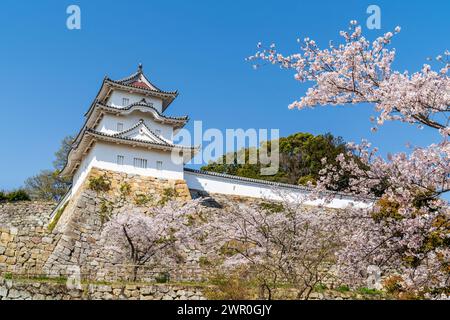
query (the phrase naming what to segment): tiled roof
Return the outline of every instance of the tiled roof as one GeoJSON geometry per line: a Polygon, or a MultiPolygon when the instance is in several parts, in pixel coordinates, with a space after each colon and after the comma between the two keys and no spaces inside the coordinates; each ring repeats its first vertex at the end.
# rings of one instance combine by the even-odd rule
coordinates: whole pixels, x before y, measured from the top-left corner
{"type": "Polygon", "coordinates": [[[124,84],[133,84],[137,86],[141,86],[144,85],[146,89],[147,88],[152,90],[161,91],[163,91],[151,82],[149,80],[145,75],[143,72],[143,68],[142,64],[139,64],[138,69],[136,72],[129,76],[125,78],[117,80],[115,81],[124,84]]]}
{"type": "Polygon", "coordinates": [[[138,87],[146,89],[148,89],[152,90],[152,88],[151,88],[145,83],[141,81],[136,81],[129,84],[132,86],[138,87]]]}
{"type": "Polygon", "coordinates": [[[109,83],[113,85],[120,86],[127,88],[131,88],[143,90],[150,93],[156,93],[167,96],[171,96],[174,98],[178,95],[178,91],[164,91],[156,89],[153,89],[146,87],[134,85],[131,83],[129,84],[116,81],[106,77],[105,80],[108,84],[109,83]]]}
{"type": "MultiPolygon", "coordinates": [[[[194,169],[188,168],[184,168],[184,171],[187,172],[204,175],[219,177],[236,180],[240,181],[253,183],[266,185],[270,185],[275,187],[279,187],[300,190],[311,192],[313,189],[304,186],[288,184],[284,183],[270,181],[257,179],[238,176],[227,174],[208,171],[194,169]]],[[[342,197],[363,199],[366,200],[373,200],[376,198],[372,198],[364,196],[359,196],[346,193],[343,192],[325,191],[325,193],[342,196],[342,197]]]]}
{"type": "Polygon", "coordinates": [[[111,135],[111,136],[120,138],[123,137],[125,138],[124,135],[132,131],[141,126],[145,128],[149,132],[151,136],[150,138],[156,141],[161,144],[163,144],[169,146],[175,146],[175,145],[167,141],[159,136],[148,127],[145,123],[143,119],[141,119],[134,125],[128,129],[111,135]]]}
{"type": "Polygon", "coordinates": [[[121,140],[130,142],[134,142],[145,145],[151,145],[163,147],[174,148],[184,150],[196,150],[199,148],[194,146],[191,147],[181,146],[169,143],[165,141],[161,142],[152,142],[139,139],[129,138],[130,137],[117,136],[117,134],[113,135],[91,129],[86,129],[86,131],[85,132],[94,136],[108,138],[112,140],[121,140]]]}
{"type": "Polygon", "coordinates": [[[182,116],[178,117],[168,116],[161,113],[155,108],[154,108],[152,104],[142,101],[146,99],[144,99],[139,102],[134,103],[127,106],[128,107],[121,108],[109,105],[99,102],[96,103],[102,107],[119,111],[127,111],[133,108],[134,107],[143,107],[151,109],[156,112],[157,115],[162,118],[169,120],[181,121],[185,122],[189,119],[188,116],[182,116]]]}

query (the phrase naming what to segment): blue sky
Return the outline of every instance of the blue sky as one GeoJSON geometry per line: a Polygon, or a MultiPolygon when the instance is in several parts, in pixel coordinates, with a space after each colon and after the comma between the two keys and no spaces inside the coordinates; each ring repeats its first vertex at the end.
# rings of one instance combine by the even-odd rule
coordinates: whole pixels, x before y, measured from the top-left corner
{"type": "Polygon", "coordinates": [[[255,71],[244,59],[255,52],[257,42],[269,43],[276,42],[279,49],[287,53],[295,52],[297,46],[296,39],[309,36],[324,46],[331,39],[337,39],[339,30],[345,29],[352,18],[364,23],[368,16],[366,9],[370,3],[381,7],[381,30],[363,30],[371,39],[399,25],[403,30],[396,38],[393,45],[397,50],[396,68],[400,70],[408,69],[414,71],[420,68],[428,56],[435,56],[450,48],[448,16],[450,1],[188,1],[2,1],[0,13],[0,70],[1,101],[0,112],[1,126],[0,189],[12,189],[20,186],[26,178],[46,168],[50,168],[60,141],[64,136],[76,133],[83,122],[83,116],[96,94],[103,77],[120,78],[134,72],[138,63],[142,61],[146,75],[163,90],[180,90],[180,95],[167,111],[171,115],[189,115],[192,120],[203,120],[205,128],[279,128],[282,136],[301,131],[317,134],[328,132],[341,136],[348,141],[358,141],[366,137],[384,153],[405,150],[405,143],[410,142],[416,145],[425,145],[438,139],[434,133],[402,124],[387,124],[377,133],[370,133],[369,116],[374,113],[368,106],[355,106],[351,108],[322,108],[302,111],[288,110],[287,105],[302,95],[307,87],[293,80],[293,73],[269,66],[255,71]],[[71,31],[66,28],[66,9],[71,3],[81,7],[82,30],[71,31]]]}

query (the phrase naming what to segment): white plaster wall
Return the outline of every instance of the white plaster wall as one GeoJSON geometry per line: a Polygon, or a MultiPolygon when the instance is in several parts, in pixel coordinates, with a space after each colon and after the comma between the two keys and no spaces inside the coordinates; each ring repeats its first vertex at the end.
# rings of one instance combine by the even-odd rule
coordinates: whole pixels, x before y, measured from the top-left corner
{"type": "Polygon", "coordinates": [[[95,162],[95,154],[92,149],[91,149],[88,154],[83,159],[74,176],[72,181],[72,185],[71,194],[74,195],[75,193],[83,183],[84,179],[85,180],[88,173],[92,167],[92,166],[95,162]]]}
{"type": "Polygon", "coordinates": [[[137,111],[128,115],[122,116],[118,116],[107,114],[105,115],[95,129],[95,130],[103,132],[109,134],[113,134],[117,133],[117,123],[123,123],[123,129],[126,130],[132,127],[141,119],[143,119],[145,124],[156,134],[156,130],[161,130],[161,136],[167,140],[173,142],[173,128],[169,125],[162,124],[155,121],[152,116],[147,113],[137,111]]]}
{"type": "Polygon", "coordinates": [[[193,172],[185,171],[184,177],[189,188],[204,191],[210,193],[214,193],[266,199],[271,200],[285,200],[298,202],[302,201],[306,205],[323,205],[330,208],[344,208],[349,205],[353,205],[360,208],[367,208],[372,204],[358,201],[353,201],[349,198],[341,197],[334,198],[331,202],[326,203],[322,200],[306,200],[308,193],[304,190],[281,187],[279,186],[267,185],[228,178],[211,176],[193,172]]]}
{"type": "Polygon", "coordinates": [[[170,152],[166,152],[141,148],[134,148],[126,146],[106,143],[101,142],[97,142],[82,162],[73,179],[72,196],[76,192],[86,178],[91,168],[94,167],[101,169],[127,173],[173,180],[179,180],[183,179],[183,166],[182,159],[180,164],[176,163],[172,160],[170,152]],[[141,158],[147,160],[147,168],[134,168],[134,158],[141,158]],[[124,165],[117,165],[117,155],[124,155],[124,165]],[[158,170],[156,167],[156,161],[163,161],[162,169],[158,170]]]}
{"type": "Polygon", "coordinates": [[[128,107],[123,105],[123,98],[128,98],[129,100],[129,104],[139,102],[144,98],[145,98],[147,102],[153,103],[153,107],[159,111],[161,114],[162,112],[162,99],[155,98],[137,94],[132,94],[128,92],[116,90],[115,89],[107,101],[107,104],[111,105],[118,108],[121,108],[128,107]]]}

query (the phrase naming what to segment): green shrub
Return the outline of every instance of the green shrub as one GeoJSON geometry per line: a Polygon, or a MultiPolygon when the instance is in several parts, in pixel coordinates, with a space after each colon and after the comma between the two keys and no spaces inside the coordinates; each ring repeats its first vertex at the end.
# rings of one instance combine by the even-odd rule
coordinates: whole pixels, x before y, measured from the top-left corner
{"type": "Polygon", "coordinates": [[[7,194],[6,197],[8,201],[12,202],[25,201],[29,201],[31,200],[29,196],[25,190],[21,189],[14,191],[7,194]]]}
{"type": "Polygon", "coordinates": [[[337,291],[342,293],[347,292],[351,291],[350,290],[350,288],[346,285],[342,285],[338,287],[337,290],[337,291]]]}
{"type": "Polygon", "coordinates": [[[140,194],[136,194],[134,200],[136,205],[141,205],[139,206],[145,205],[154,201],[154,199],[153,195],[140,194]]]}
{"type": "Polygon", "coordinates": [[[210,282],[215,287],[207,288],[204,293],[207,299],[212,300],[248,300],[257,298],[257,294],[255,287],[249,279],[248,279],[245,271],[238,269],[226,274],[220,272],[215,274],[210,278],[210,282]]]}
{"type": "Polygon", "coordinates": [[[110,190],[110,184],[111,184],[108,178],[104,175],[103,176],[95,177],[91,177],[89,180],[89,189],[93,190],[97,192],[106,192],[110,190]]]}
{"type": "Polygon", "coordinates": [[[363,287],[358,289],[358,292],[364,295],[378,295],[382,293],[381,291],[375,289],[371,289],[366,287],[363,287]]]}
{"type": "Polygon", "coordinates": [[[264,202],[260,204],[260,208],[264,210],[268,211],[272,213],[277,213],[281,212],[285,209],[284,206],[280,203],[268,202],[264,202]]]}
{"type": "Polygon", "coordinates": [[[14,278],[13,277],[12,273],[6,273],[3,275],[4,279],[10,280],[14,278]]]}
{"type": "Polygon", "coordinates": [[[119,189],[122,195],[124,196],[128,196],[130,194],[131,190],[131,185],[127,183],[122,183],[124,184],[121,184],[119,189]]]}
{"type": "Polygon", "coordinates": [[[311,175],[307,175],[299,178],[297,184],[300,185],[306,186],[307,185],[311,182],[314,185],[316,185],[316,179],[311,175]]]}
{"type": "Polygon", "coordinates": [[[164,206],[167,202],[171,200],[175,197],[176,193],[174,189],[169,187],[164,189],[161,197],[158,203],[160,206],[164,206]]]}
{"type": "Polygon", "coordinates": [[[327,286],[326,285],[322,283],[319,283],[314,286],[314,291],[317,292],[321,293],[325,291],[327,288],[327,286]]]}
{"type": "Polygon", "coordinates": [[[7,199],[7,198],[6,194],[2,191],[0,191],[0,202],[8,200],[7,199]]]}
{"type": "Polygon", "coordinates": [[[213,265],[213,263],[205,256],[201,256],[199,259],[199,263],[200,267],[208,267],[213,265]]]}
{"type": "Polygon", "coordinates": [[[112,212],[112,208],[110,207],[110,203],[106,200],[102,200],[102,201],[100,204],[100,211],[99,211],[101,223],[102,225],[110,220],[110,219],[112,212]]]}
{"type": "Polygon", "coordinates": [[[168,272],[164,272],[159,274],[155,277],[155,281],[158,283],[168,283],[170,280],[170,274],[168,272]]]}

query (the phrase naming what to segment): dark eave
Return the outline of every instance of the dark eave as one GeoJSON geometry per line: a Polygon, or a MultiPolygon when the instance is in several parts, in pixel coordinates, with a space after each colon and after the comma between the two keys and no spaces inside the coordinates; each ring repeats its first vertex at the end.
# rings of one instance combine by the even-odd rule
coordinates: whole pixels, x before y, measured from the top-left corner
{"type": "Polygon", "coordinates": [[[117,107],[109,105],[99,102],[95,103],[106,111],[111,111],[115,113],[122,113],[125,111],[129,111],[136,108],[137,107],[147,108],[150,110],[154,111],[159,117],[163,119],[168,120],[171,122],[177,122],[185,124],[189,119],[188,116],[182,116],[178,117],[168,116],[161,113],[155,108],[150,104],[139,102],[131,104],[129,106],[122,108],[117,107]]]}
{"type": "MultiPolygon", "coordinates": [[[[151,134],[153,139],[157,140],[161,145],[165,145],[173,147],[176,146],[173,144],[168,142],[164,139],[159,136],[148,127],[145,123],[143,119],[139,121],[133,126],[126,130],[110,135],[110,136],[119,138],[123,138],[121,136],[130,132],[141,126],[145,127],[150,133],[151,134]]],[[[132,140],[137,140],[135,139],[134,139],[132,140]]]]}
{"type": "MultiPolygon", "coordinates": [[[[80,155],[86,155],[96,141],[104,141],[112,143],[125,144],[135,147],[150,148],[166,151],[176,150],[181,152],[186,155],[190,155],[189,159],[197,153],[200,149],[200,147],[194,146],[189,147],[172,144],[161,140],[161,143],[147,141],[143,140],[124,137],[118,137],[117,134],[112,135],[104,133],[91,129],[84,129],[78,142],[75,142],[70,151],[68,157],[67,165],[61,170],[61,175],[64,176],[72,174],[78,167],[81,161],[80,155]],[[83,150],[79,150],[80,145],[84,145],[83,150]],[[76,156],[76,160],[72,158],[76,156]]],[[[125,131],[119,134],[127,133],[125,131]]]]}
{"type": "Polygon", "coordinates": [[[107,83],[112,83],[110,84],[122,86],[126,88],[130,88],[135,89],[142,90],[142,91],[156,94],[160,94],[162,96],[175,98],[178,94],[178,92],[176,91],[170,91],[154,90],[150,88],[145,88],[140,86],[136,86],[131,84],[127,84],[123,82],[119,82],[111,79],[107,77],[106,79],[105,79],[107,83]]]}
{"type": "Polygon", "coordinates": [[[142,146],[158,146],[162,149],[170,149],[187,150],[185,151],[192,150],[196,150],[199,148],[194,146],[192,147],[181,146],[165,142],[159,143],[136,139],[124,137],[119,137],[116,135],[112,135],[91,129],[87,129],[85,133],[93,136],[103,138],[103,140],[106,140],[114,142],[119,142],[121,141],[126,142],[130,142],[126,144],[134,144],[142,146]]]}

